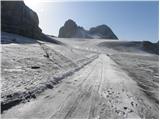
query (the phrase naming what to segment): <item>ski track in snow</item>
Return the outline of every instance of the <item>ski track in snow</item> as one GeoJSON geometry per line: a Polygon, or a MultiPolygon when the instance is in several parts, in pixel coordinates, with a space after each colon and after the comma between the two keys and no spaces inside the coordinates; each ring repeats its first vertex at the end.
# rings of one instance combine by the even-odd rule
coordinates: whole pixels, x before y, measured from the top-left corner
{"type": "MultiPolygon", "coordinates": [[[[158,103],[155,103],[151,96],[147,96],[145,93],[147,87],[152,87],[148,92],[153,92],[157,90],[157,76],[159,77],[158,73],[154,73],[158,70],[155,66],[157,65],[157,56],[140,51],[139,45],[136,49],[134,46],[127,48],[127,47],[130,42],[125,41],[103,40],[78,39],[70,38],[72,39],[55,38],[66,45],[57,45],[45,42],[41,42],[40,44],[28,44],[23,45],[19,44],[7,44],[2,45],[3,49],[2,60],[3,65],[2,72],[3,82],[2,86],[5,96],[5,92],[17,90],[22,91],[26,86],[27,90],[33,84],[32,88],[39,87],[40,84],[48,83],[48,78],[59,73],[55,78],[59,79],[62,78],[62,80],[50,88],[38,94],[35,99],[31,99],[29,102],[21,103],[3,112],[1,116],[3,118],[80,118],[104,118],[104,119],[108,118],[112,119],[117,118],[159,118],[159,112],[158,103]],[[130,66],[130,64],[134,64],[134,72],[137,70],[142,71],[139,67],[143,68],[142,80],[134,79],[138,76],[130,76],[123,68],[122,70],[123,64],[130,66]],[[36,67],[40,67],[36,70],[30,70],[30,66],[32,63],[36,67]],[[149,71],[149,77],[156,81],[146,80],[146,73],[149,71]],[[39,75],[41,79],[35,76],[35,80],[31,79],[35,74],[39,75]],[[17,82],[20,82],[20,88],[16,87],[17,82]],[[115,50],[112,44],[118,46],[115,50]],[[73,73],[69,75],[63,74],[71,72],[73,73]],[[122,61],[125,57],[125,62],[122,61]],[[74,69],[79,68],[78,71],[74,69]],[[142,60],[146,58],[146,61],[142,60]],[[154,90],[154,84],[156,87],[154,90]],[[19,78],[24,78],[20,80],[19,78]],[[21,83],[25,83],[25,85],[21,83]]],[[[28,41],[28,38],[22,38],[18,36],[9,35],[7,34],[4,39],[10,40],[14,37],[19,40],[20,39],[28,41]]],[[[157,92],[152,96],[157,100],[157,92]]],[[[133,69],[127,67],[130,71],[133,69]]]]}
{"type": "Polygon", "coordinates": [[[118,66],[114,61],[104,54],[100,54],[98,58],[88,65],[73,75],[67,78],[60,84],[53,89],[52,90],[48,90],[41,94],[37,99],[25,104],[21,104],[12,108],[4,113],[2,116],[4,118],[152,118],[157,117],[157,110],[155,105],[148,99],[146,97],[143,93],[138,87],[135,81],[134,81],[122,70],[118,66]]]}

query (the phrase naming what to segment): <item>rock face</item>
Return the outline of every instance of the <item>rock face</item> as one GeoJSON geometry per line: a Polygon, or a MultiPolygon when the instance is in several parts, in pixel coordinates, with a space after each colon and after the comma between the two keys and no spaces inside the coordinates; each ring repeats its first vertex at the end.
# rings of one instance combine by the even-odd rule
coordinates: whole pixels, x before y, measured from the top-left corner
{"type": "Polygon", "coordinates": [[[154,43],[147,41],[143,41],[142,48],[143,46],[143,50],[148,51],[146,52],[154,53],[159,55],[159,41],[155,43],[154,43]]]}
{"type": "Polygon", "coordinates": [[[101,38],[106,39],[119,39],[117,37],[107,25],[99,25],[99,26],[91,28],[89,31],[90,34],[95,34],[100,36],[101,38]]]}
{"type": "Polygon", "coordinates": [[[88,31],[86,30],[82,27],[77,26],[77,24],[72,20],[70,19],[66,21],[63,27],[61,27],[59,31],[59,36],[57,37],[64,38],[88,38],[95,39],[93,38],[106,39],[118,39],[117,37],[107,25],[102,25],[95,27],[92,28],[88,31]]]}
{"type": "Polygon", "coordinates": [[[6,32],[13,33],[29,37],[37,39],[41,39],[42,35],[43,37],[42,30],[38,27],[39,23],[39,20],[37,14],[32,10],[25,5],[23,1],[2,1],[1,4],[1,27],[2,31],[6,32]]]}
{"type": "Polygon", "coordinates": [[[76,23],[72,20],[69,20],[65,22],[64,26],[60,28],[59,33],[59,37],[69,38],[73,36],[75,34],[76,34],[77,29],[78,27],[76,23]]]}

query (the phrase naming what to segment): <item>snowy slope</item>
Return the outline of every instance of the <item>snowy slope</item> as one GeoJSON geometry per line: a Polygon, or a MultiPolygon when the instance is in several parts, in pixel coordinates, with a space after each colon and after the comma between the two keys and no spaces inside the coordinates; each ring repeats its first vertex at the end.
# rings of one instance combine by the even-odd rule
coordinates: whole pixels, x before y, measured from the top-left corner
{"type": "Polygon", "coordinates": [[[132,41],[128,41],[101,39],[63,38],[53,38],[64,44],[57,44],[46,42],[42,42],[17,35],[7,33],[2,35],[2,41],[11,40],[11,44],[2,44],[2,100],[1,98],[3,114],[2,113],[2,118],[158,118],[158,105],[159,101],[158,94],[159,82],[158,63],[158,55],[143,49],[143,42],[139,41],[134,42],[132,41]],[[20,42],[15,42],[15,40],[22,41],[20,42]]]}

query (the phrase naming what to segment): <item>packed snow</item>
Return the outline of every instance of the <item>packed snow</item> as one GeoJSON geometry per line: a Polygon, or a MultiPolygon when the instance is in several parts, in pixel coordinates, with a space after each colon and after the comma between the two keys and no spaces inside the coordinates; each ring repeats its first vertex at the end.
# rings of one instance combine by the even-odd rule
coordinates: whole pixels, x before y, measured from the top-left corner
{"type": "Polygon", "coordinates": [[[159,110],[158,106],[159,104],[158,91],[159,85],[158,60],[159,56],[157,54],[149,53],[143,49],[143,43],[139,41],[134,42],[132,41],[128,41],[100,39],[90,39],[68,38],[53,38],[64,44],[56,44],[32,39],[8,33],[2,33],[2,41],[7,41],[2,44],[2,81],[1,79],[2,86],[1,91],[2,89],[1,99],[3,112],[2,114],[2,118],[113,118],[159,118],[159,110]]]}

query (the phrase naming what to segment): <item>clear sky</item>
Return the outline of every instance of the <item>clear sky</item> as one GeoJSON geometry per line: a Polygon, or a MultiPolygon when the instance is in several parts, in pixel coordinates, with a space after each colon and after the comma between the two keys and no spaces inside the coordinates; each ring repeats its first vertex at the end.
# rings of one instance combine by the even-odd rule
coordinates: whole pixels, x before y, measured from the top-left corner
{"type": "Polygon", "coordinates": [[[83,1],[75,2],[57,2],[59,1],[53,2],[50,1],[46,2],[34,2],[38,0],[25,0],[26,5],[28,6],[35,11],[36,11],[39,17],[40,25],[41,28],[44,33],[57,36],[59,31],[59,29],[64,23],[67,19],[73,19],[79,26],[83,26],[87,31],[90,27],[94,27],[98,25],[105,24],[109,26],[118,37],[119,39],[126,40],[148,40],[154,42],[155,42],[159,39],[158,36],[158,20],[158,1],[104,1],[98,2],[94,1],[87,2],[83,1]]]}

